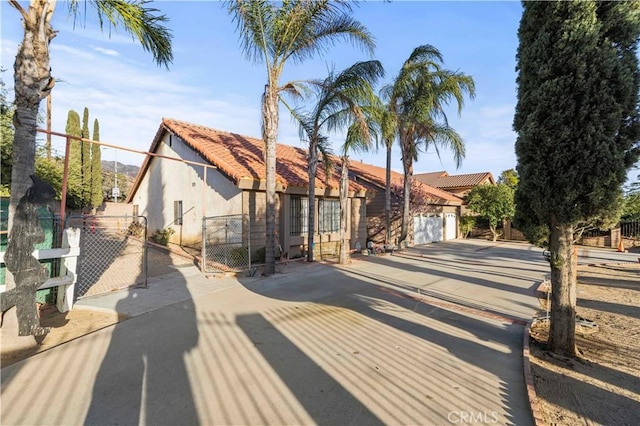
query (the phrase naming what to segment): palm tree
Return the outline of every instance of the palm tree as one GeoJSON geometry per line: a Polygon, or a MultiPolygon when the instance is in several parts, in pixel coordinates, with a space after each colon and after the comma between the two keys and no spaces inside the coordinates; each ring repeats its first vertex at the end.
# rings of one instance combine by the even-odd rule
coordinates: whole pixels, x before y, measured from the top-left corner
{"type": "Polygon", "coordinates": [[[342,147],[341,158],[340,199],[340,240],[339,263],[344,264],[348,262],[348,253],[346,243],[346,230],[349,213],[347,206],[349,183],[349,176],[348,172],[349,164],[349,159],[348,155],[350,151],[363,152],[368,151],[374,147],[373,139],[377,139],[380,120],[380,113],[383,109],[382,105],[370,85],[363,94],[364,96],[363,103],[354,115],[353,122],[349,128],[345,142],[342,147]]]}
{"type": "MultiPolygon", "coordinates": [[[[378,79],[384,75],[384,69],[378,60],[358,62],[337,75],[332,72],[324,80],[309,82],[317,88],[317,99],[313,110],[308,114],[295,113],[300,125],[301,137],[307,139],[309,144],[308,167],[309,184],[308,241],[309,248],[308,261],[313,262],[313,246],[315,230],[315,181],[318,163],[318,153],[321,152],[326,157],[328,141],[326,133],[338,131],[350,126],[341,156],[342,162],[342,170],[340,190],[341,227],[340,263],[346,263],[346,251],[345,242],[346,220],[341,220],[347,213],[346,203],[348,190],[348,152],[352,149],[365,148],[372,137],[368,127],[372,121],[367,118],[367,111],[377,98],[372,88],[378,79]]],[[[325,161],[325,167],[329,168],[329,162],[325,161]]]]}
{"type": "Polygon", "coordinates": [[[435,47],[428,45],[423,45],[416,48],[404,63],[402,68],[392,84],[383,89],[383,95],[388,101],[388,109],[390,114],[388,126],[396,129],[395,136],[400,143],[404,172],[403,213],[400,242],[407,239],[410,216],[410,188],[413,171],[413,162],[417,161],[419,152],[433,146],[439,157],[441,147],[452,149],[458,168],[465,154],[464,142],[459,134],[449,126],[444,107],[454,100],[457,104],[458,115],[463,110],[465,93],[472,99],[475,95],[475,84],[472,77],[458,72],[442,69],[443,57],[435,47]]]}
{"type": "MultiPolygon", "coordinates": [[[[56,0],[31,0],[27,10],[16,0],[9,0],[9,4],[19,12],[23,21],[24,35],[15,59],[15,114],[14,118],[15,128],[13,150],[12,184],[10,199],[10,228],[12,223],[13,213],[17,204],[32,183],[30,177],[34,172],[38,108],[41,100],[48,96],[54,85],[54,80],[51,74],[49,44],[57,34],[50,23],[56,8],[56,0]]],[[[157,15],[158,10],[146,6],[151,2],[132,0],[96,0],[85,2],[95,8],[101,27],[105,25],[114,29],[121,26],[141,43],[142,47],[153,54],[154,59],[158,64],[167,66],[172,61],[171,34],[163,25],[168,21],[165,15],[157,15]]],[[[87,9],[79,0],[66,2],[70,13],[74,17],[87,9]]]]}
{"type": "Polygon", "coordinates": [[[321,52],[340,38],[359,44],[372,52],[374,45],[372,37],[363,25],[349,16],[351,5],[346,1],[316,0],[295,0],[278,3],[262,0],[234,0],[227,3],[229,12],[233,17],[240,35],[242,48],[249,59],[262,62],[266,65],[267,81],[262,98],[262,135],[264,143],[264,155],[266,170],[266,231],[265,276],[275,273],[275,250],[276,150],[279,116],[278,104],[283,93],[297,93],[297,85],[292,83],[280,85],[280,78],[286,64],[291,61],[299,63],[321,52]]]}
{"type": "Polygon", "coordinates": [[[393,145],[397,131],[397,125],[394,114],[392,112],[388,107],[390,105],[384,105],[378,115],[380,132],[386,149],[386,168],[385,191],[385,225],[386,229],[385,238],[385,244],[391,244],[391,172],[392,150],[393,145]]]}

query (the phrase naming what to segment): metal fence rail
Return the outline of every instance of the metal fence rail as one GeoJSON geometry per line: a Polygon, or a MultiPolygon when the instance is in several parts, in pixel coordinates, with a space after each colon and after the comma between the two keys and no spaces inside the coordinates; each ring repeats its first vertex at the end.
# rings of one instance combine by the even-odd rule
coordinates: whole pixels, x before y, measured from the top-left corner
{"type": "Polygon", "coordinates": [[[621,232],[622,236],[632,238],[636,238],[640,239],[640,220],[632,220],[630,221],[624,221],[620,223],[621,232]]]}
{"type": "Polygon", "coordinates": [[[78,280],[76,286],[78,298],[87,297],[137,285],[147,285],[146,217],[140,216],[92,216],[85,215],[68,217],[66,223],[66,227],[81,228],[80,252],[78,270],[78,280]]]}
{"type": "Polygon", "coordinates": [[[207,217],[203,219],[202,251],[203,271],[216,273],[245,270],[251,267],[250,227],[248,218],[243,215],[230,215],[226,216],[207,217]]]}

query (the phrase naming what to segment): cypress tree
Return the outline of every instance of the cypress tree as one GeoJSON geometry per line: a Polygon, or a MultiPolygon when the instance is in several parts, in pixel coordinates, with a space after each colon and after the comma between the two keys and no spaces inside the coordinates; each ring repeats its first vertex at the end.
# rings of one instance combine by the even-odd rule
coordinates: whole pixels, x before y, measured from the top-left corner
{"type": "MultiPolygon", "coordinates": [[[[67,204],[73,209],[82,208],[82,149],[81,142],[76,139],[71,139],[69,151],[69,166],[67,192],[67,204]]],[[[81,136],[80,117],[76,111],[70,110],[68,115],[65,133],[72,136],[81,136]]]]}
{"type": "MultiPolygon", "coordinates": [[[[85,208],[91,203],[91,170],[92,166],[91,161],[91,144],[87,142],[82,142],[82,207],[85,208]]],[[[86,106],[83,113],[82,130],[82,138],[86,139],[90,139],[91,137],[89,129],[89,111],[86,106]]]]}
{"type": "MultiPolygon", "coordinates": [[[[101,154],[100,144],[91,143],[91,205],[93,209],[97,209],[103,202],[102,179],[101,154]]],[[[92,141],[99,141],[99,122],[95,118],[93,128],[93,134],[92,141]]]]}
{"type": "Polygon", "coordinates": [[[576,282],[577,273],[573,250],[574,235],[580,226],[614,220],[627,170],[638,158],[640,132],[638,106],[640,75],[636,53],[640,27],[640,3],[636,2],[523,2],[524,11],[520,25],[517,64],[518,102],[513,126],[518,134],[516,143],[517,169],[520,179],[516,194],[516,223],[532,241],[546,240],[551,254],[550,262],[552,287],[549,350],[567,356],[576,356],[575,333],[576,282]]]}

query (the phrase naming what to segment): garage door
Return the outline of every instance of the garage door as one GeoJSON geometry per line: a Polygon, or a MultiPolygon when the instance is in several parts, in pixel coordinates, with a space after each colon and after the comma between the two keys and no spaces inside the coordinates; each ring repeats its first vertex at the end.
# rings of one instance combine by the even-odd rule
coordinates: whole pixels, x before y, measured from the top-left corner
{"type": "Polygon", "coordinates": [[[428,215],[422,215],[414,216],[414,244],[419,245],[434,242],[442,241],[443,237],[443,222],[442,217],[438,214],[430,214],[428,215]]]}
{"type": "Polygon", "coordinates": [[[445,222],[446,236],[445,240],[452,240],[456,238],[457,223],[456,222],[456,214],[454,213],[447,213],[446,216],[445,222]]]}

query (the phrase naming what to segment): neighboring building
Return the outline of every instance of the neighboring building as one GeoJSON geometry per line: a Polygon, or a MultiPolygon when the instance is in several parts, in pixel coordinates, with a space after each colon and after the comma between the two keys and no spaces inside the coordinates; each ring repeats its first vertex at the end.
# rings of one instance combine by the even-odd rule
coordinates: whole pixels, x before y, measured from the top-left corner
{"type": "MultiPolygon", "coordinates": [[[[412,196],[411,204],[412,220],[409,225],[409,242],[413,244],[422,244],[458,238],[460,210],[463,201],[460,197],[429,185],[414,180],[411,188],[412,196]]],[[[369,238],[377,242],[384,242],[385,236],[385,203],[386,169],[356,161],[352,161],[349,166],[350,174],[356,176],[356,181],[366,186],[372,193],[367,199],[366,213],[369,238]]],[[[402,194],[404,178],[402,174],[392,171],[391,176],[392,193],[391,198],[392,221],[391,228],[391,243],[395,243],[399,237],[402,215],[402,194]]]]}
{"type": "Polygon", "coordinates": [[[454,194],[462,198],[474,187],[478,185],[487,184],[495,185],[495,180],[490,172],[475,173],[471,174],[450,175],[445,171],[424,173],[414,175],[415,179],[423,183],[431,186],[454,194]]]}
{"type": "MultiPolygon", "coordinates": [[[[473,187],[486,184],[495,185],[496,183],[491,173],[487,172],[455,175],[450,175],[445,171],[434,172],[418,174],[414,175],[414,178],[423,183],[451,193],[463,198],[470,192],[473,187]]],[[[461,206],[461,215],[476,215],[467,209],[466,205],[461,206]]]]}
{"type": "MultiPolygon", "coordinates": [[[[202,239],[203,218],[215,216],[243,215],[249,226],[252,252],[256,252],[265,246],[265,211],[266,201],[265,169],[262,140],[171,119],[164,118],[149,149],[151,153],[186,161],[178,161],[150,156],[145,159],[127,198],[138,214],[147,217],[149,233],[171,227],[175,230],[170,241],[182,245],[200,247],[202,239]]],[[[276,183],[277,187],[276,238],[283,252],[290,257],[300,256],[306,250],[308,199],[307,151],[278,143],[277,152],[276,183]]],[[[316,244],[339,241],[339,173],[333,169],[326,180],[324,167],[320,165],[316,182],[316,244]]],[[[352,180],[349,189],[350,222],[346,225],[350,247],[354,249],[358,241],[363,248],[366,243],[366,188],[352,180]]]]}

